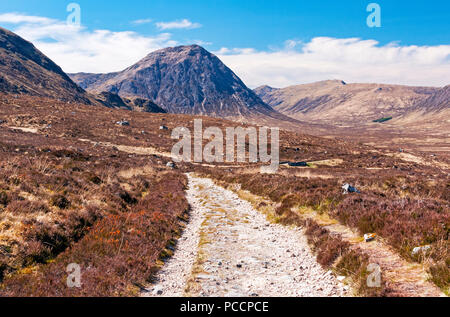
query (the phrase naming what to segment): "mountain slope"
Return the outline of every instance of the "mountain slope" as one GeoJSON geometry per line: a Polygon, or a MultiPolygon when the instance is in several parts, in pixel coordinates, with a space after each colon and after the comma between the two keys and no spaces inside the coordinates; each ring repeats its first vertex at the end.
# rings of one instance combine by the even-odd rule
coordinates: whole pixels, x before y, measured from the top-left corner
{"type": "Polygon", "coordinates": [[[108,92],[103,92],[95,96],[96,100],[106,107],[111,108],[131,110],[142,112],[155,113],[166,113],[166,111],[154,103],[147,99],[137,98],[131,99],[123,98],[116,94],[108,92]]]}
{"type": "Polygon", "coordinates": [[[120,72],[107,74],[88,74],[84,73],[71,75],[72,79],[82,87],[91,92],[98,93],[104,91],[115,93],[127,98],[135,97],[144,98],[151,100],[169,112],[174,113],[205,115],[217,117],[250,117],[267,116],[282,119],[287,119],[267,105],[251,90],[226,66],[215,56],[197,45],[166,48],[152,53],[134,65],[120,72]]]}
{"type": "Polygon", "coordinates": [[[78,86],[63,72],[61,68],[39,51],[29,42],[23,39],[17,35],[5,29],[0,27],[0,92],[20,94],[26,94],[44,97],[56,98],[65,101],[73,101],[91,104],[91,102],[85,91],[78,86]]]}
{"type": "Polygon", "coordinates": [[[438,111],[450,108],[450,84],[438,90],[434,93],[428,98],[416,104],[413,109],[417,110],[438,111]]]}
{"type": "Polygon", "coordinates": [[[433,127],[442,131],[446,131],[450,132],[449,128],[450,126],[450,85],[438,90],[427,98],[415,104],[406,114],[395,121],[397,123],[415,125],[425,125],[429,127],[433,127]]]}
{"type": "Polygon", "coordinates": [[[300,120],[312,120],[316,122],[336,125],[351,125],[368,123],[383,117],[398,117],[408,112],[415,105],[437,92],[438,88],[400,86],[396,85],[372,84],[350,84],[337,80],[332,80],[277,89],[266,86],[260,87],[254,90],[264,101],[275,109],[284,114],[300,120]]]}

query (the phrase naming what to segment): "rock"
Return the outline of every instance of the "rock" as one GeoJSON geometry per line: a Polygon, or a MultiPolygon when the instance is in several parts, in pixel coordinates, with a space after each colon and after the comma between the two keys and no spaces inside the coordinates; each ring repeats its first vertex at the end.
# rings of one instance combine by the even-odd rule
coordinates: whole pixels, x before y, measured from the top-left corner
{"type": "Polygon", "coordinates": [[[242,268],[242,264],[237,264],[236,267],[238,268],[242,268]]]}
{"type": "Polygon", "coordinates": [[[342,188],[344,191],[343,195],[344,194],[353,193],[360,193],[360,191],[356,188],[347,183],[343,185],[342,188]]]}
{"type": "Polygon", "coordinates": [[[341,282],[347,277],[344,276],[338,276],[336,279],[341,282]]]}
{"type": "Polygon", "coordinates": [[[168,130],[168,127],[164,125],[163,125],[159,127],[159,130],[168,130]]]}
{"type": "Polygon", "coordinates": [[[115,123],[118,125],[121,126],[130,126],[130,123],[129,122],[125,120],[122,120],[115,123]]]}
{"type": "Polygon", "coordinates": [[[213,276],[206,274],[199,274],[196,276],[197,280],[208,280],[213,279],[213,276]]]}
{"type": "Polygon", "coordinates": [[[412,251],[412,255],[415,255],[419,253],[420,252],[427,253],[425,252],[431,249],[431,246],[429,245],[423,245],[425,246],[415,247],[412,251]]]}
{"type": "Polygon", "coordinates": [[[157,286],[153,288],[152,294],[155,295],[162,295],[163,293],[163,288],[161,286],[157,286]]]}
{"type": "Polygon", "coordinates": [[[172,169],[176,167],[175,163],[173,162],[168,162],[166,165],[167,167],[172,168],[172,169]]]}
{"type": "Polygon", "coordinates": [[[365,234],[364,237],[365,242],[369,242],[374,240],[375,239],[377,235],[375,233],[371,233],[369,234],[365,234]]]}

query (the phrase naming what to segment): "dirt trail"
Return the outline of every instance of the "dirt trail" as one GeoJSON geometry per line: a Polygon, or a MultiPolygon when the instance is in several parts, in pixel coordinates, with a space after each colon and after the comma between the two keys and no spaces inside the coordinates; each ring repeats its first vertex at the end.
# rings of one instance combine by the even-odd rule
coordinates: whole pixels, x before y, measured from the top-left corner
{"type": "Polygon", "coordinates": [[[332,272],[322,269],[311,252],[304,236],[299,228],[289,228],[271,223],[248,202],[241,199],[234,193],[216,185],[209,179],[203,179],[189,175],[189,188],[187,192],[187,198],[192,208],[190,221],[177,245],[174,256],[167,261],[157,276],[155,284],[149,287],[143,296],[312,296],[345,296],[347,287],[337,281],[332,272]]]}

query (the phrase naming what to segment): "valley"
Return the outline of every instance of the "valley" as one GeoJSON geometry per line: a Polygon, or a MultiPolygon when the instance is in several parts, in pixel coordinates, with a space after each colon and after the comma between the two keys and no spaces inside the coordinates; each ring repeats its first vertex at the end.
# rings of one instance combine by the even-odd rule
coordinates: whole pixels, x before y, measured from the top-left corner
{"type": "Polygon", "coordinates": [[[348,84],[342,80],[327,81],[278,89],[264,86],[251,91],[218,57],[197,45],[171,47],[151,52],[143,59],[120,72],[101,74],[78,73],[69,75],[31,44],[10,31],[0,29],[0,296],[16,297],[258,296],[331,296],[436,297],[449,295],[450,259],[449,251],[450,197],[449,87],[415,87],[381,84],[348,84]],[[241,138],[242,152],[238,152],[239,136],[230,150],[223,141],[227,130],[252,129],[261,133],[263,127],[278,128],[280,134],[270,134],[271,163],[284,163],[268,171],[268,140],[255,142],[248,137],[241,138]],[[189,159],[178,161],[173,154],[174,147],[186,131],[195,140],[184,147],[189,159]],[[75,263],[82,269],[81,287],[67,287],[67,267],[75,263]],[[219,135],[223,137],[211,154],[231,153],[229,159],[205,159],[202,154],[219,135]]]}
{"type": "MultiPolygon", "coordinates": [[[[281,167],[277,174],[259,174],[259,163],[215,163],[203,164],[177,163],[175,169],[167,166],[172,145],[176,142],[168,131],[158,129],[163,123],[170,129],[185,125],[193,129],[193,117],[185,115],[144,113],[77,104],[74,116],[73,105],[49,99],[3,95],[0,116],[5,121],[0,127],[2,135],[3,210],[1,224],[2,231],[3,295],[55,295],[62,296],[104,294],[120,296],[137,294],[148,287],[148,279],[164,267],[185,227],[185,221],[197,221],[190,212],[183,192],[189,188],[185,173],[194,172],[216,179],[226,186],[237,185],[250,192],[242,197],[268,217],[268,221],[300,228],[306,232],[311,249],[323,267],[347,278],[346,282],[352,294],[374,296],[373,290],[362,289],[366,276],[360,270],[366,262],[364,252],[348,247],[346,242],[336,248],[336,233],[327,239],[327,225],[338,222],[350,227],[356,237],[373,230],[404,259],[403,265],[416,267],[425,279],[432,278],[445,290],[445,274],[442,270],[448,250],[445,226],[448,222],[448,162],[442,157],[430,158],[417,153],[414,159],[395,155],[398,149],[374,150],[366,145],[311,136],[280,130],[280,161],[310,161],[309,167],[281,167]],[[110,263],[123,263],[120,259],[136,252],[150,252],[145,265],[131,263],[127,266],[131,271],[123,276],[123,288],[119,288],[113,274],[100,285],[93,281],[103,276],[101,262],[96,261],[100,249],[110,263]],[[90,286],[82,289],[67,289],[64,282],[56,288],[53,281],[65,273],[64,266],[73,262],[96,267],[84,282],[90,286]],[[411,249],[424,243],[431,243],[434,251],[427,257],[410,257],[411,249]],[[356,196],[343,197],[340,187],[345,182],[351,182],[364,193],[356,196]],[[318,219],[305,223],[296,212],[318,211],[318,219]],[[35,206],[25,222],[20,215],[28,205],[35,206]],[[117,126],[116,122],[125,118],[131,126],[117,126]],[[351,218],[348,211],[358,210],[358,218],[351,218]],[[348,267],[353,256],[362,261],[348,267]],[[47,234],[28,233],[33,227],[47,234]],[[60,219],[73,219],[73,224],[65,224],[60,219]],[[36,294],[33,285],[45,286],[36,294]],[[411,213],[418,213],[414,220],[408,220],[411,213]],[[390,213],[393,220],[383,220],[390,213]],[[146,226],[147,216],[152,225],[146,226]],[[142,239],[150,239],[144,245],[142,239]],[[79,213],[85,209],[90,213],[79,213]]],[[[376,294],[404,296],[412,293],[389,281],[394,275],[397,282],[400,276],[394,274],[376,294]]],[[[229,127],[236,123],[215,118],[202,117],[204,126],[229,127]]],[[[221,239],[230,235],[219,230],[217,237],[221,239]]],[[[213,197],[209,204],[221,203],[213,197]]]]}

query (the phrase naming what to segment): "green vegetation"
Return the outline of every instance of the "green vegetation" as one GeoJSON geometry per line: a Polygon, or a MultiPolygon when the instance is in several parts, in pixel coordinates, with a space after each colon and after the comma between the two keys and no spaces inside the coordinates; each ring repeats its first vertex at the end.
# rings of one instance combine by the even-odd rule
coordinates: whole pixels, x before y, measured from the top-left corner
{"type": "Polygon", "coordinates": [[[383,123],[389,121],[393,119],[393,117],[383,117],[385,118],[376,119],[378,120],[373,120],[374,123],[383,123]]]}

